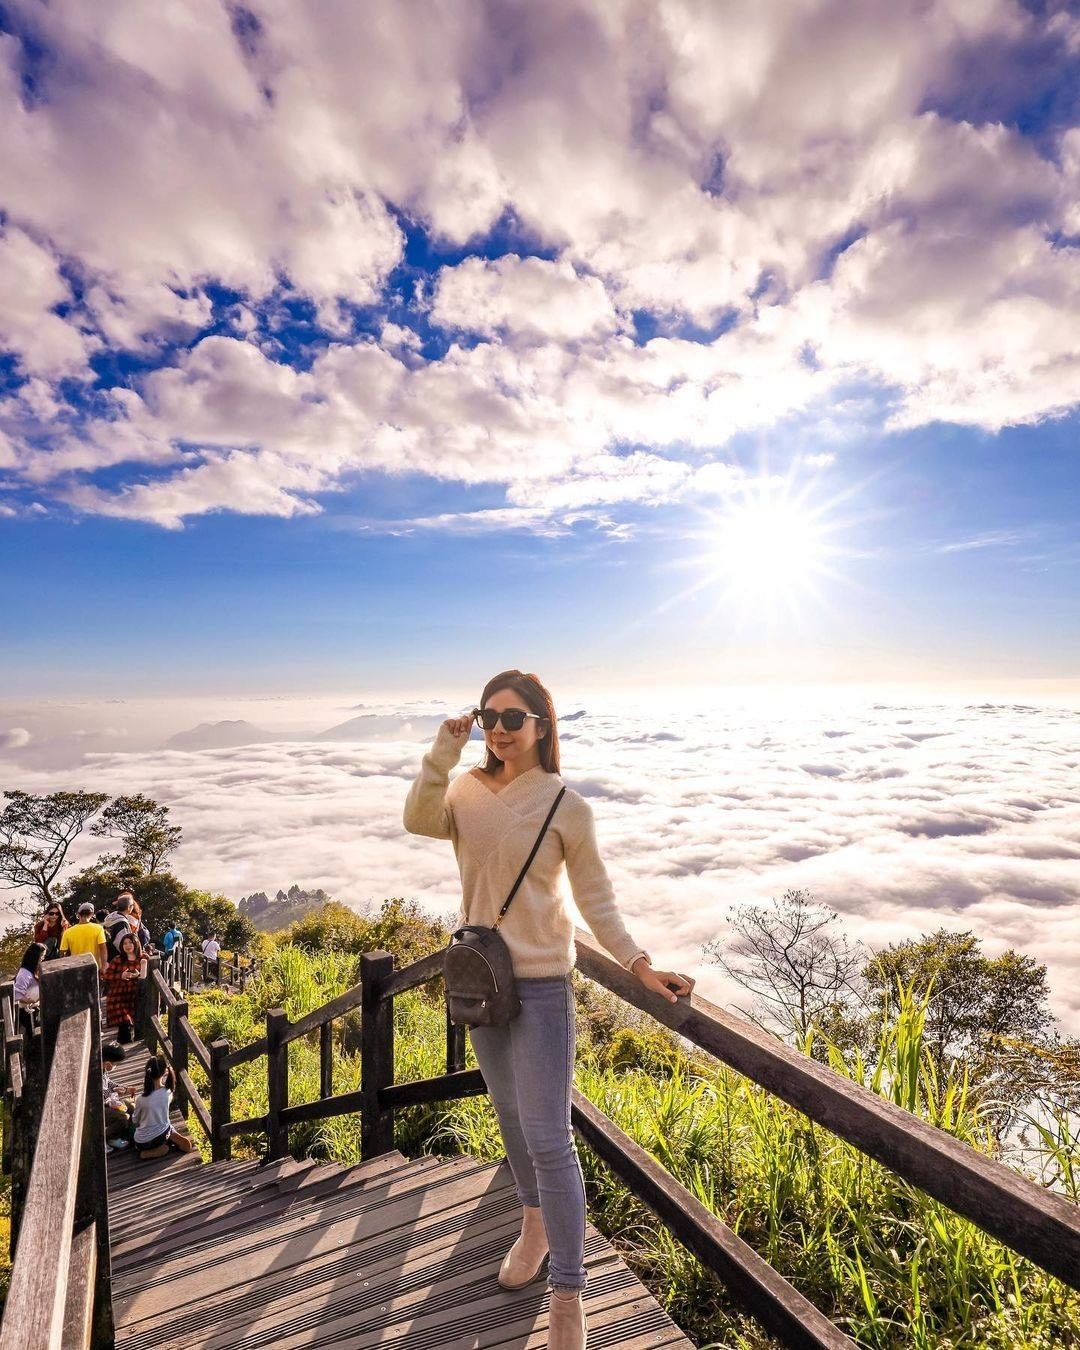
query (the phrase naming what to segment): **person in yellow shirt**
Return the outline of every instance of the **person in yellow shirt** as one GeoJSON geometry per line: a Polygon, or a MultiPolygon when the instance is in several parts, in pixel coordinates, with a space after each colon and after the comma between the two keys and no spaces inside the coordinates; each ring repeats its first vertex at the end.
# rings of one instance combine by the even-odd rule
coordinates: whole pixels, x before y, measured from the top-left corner
{"type": "Polygon", "coordinates": [[[95,907],[88,901],[79,906],[76,923],[65,930],[61,939],[59,952],[61,956],[77,955],[87,953],[93,954],[97,960],[100,972],[104,971],[106,963],[106,936],[102,926],[94,921],[95,907]]]}

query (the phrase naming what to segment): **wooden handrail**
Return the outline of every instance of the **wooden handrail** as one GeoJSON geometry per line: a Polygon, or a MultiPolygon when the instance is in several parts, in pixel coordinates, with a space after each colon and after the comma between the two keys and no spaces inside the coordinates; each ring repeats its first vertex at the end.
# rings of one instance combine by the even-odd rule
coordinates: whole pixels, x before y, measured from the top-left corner
{"type": "Polygon", "coordinates": [[[34,1055],[34,1072],[18,1120],[18,1150],[24,1183],[13,1176],[13,1228],[18,1228],[10,1286],[0,1338],[0,1350],[81,1350],[114,1343],[100,1046],[98,968],[93,955],[58,958],[41,970],[40,1041],[34,1055]]]}
{"type": "Polygon", "coordinates": [[[265,1036],[249,1044],[231,1051],[224,1057],[222,1064],[225,1069],[231,1069],[264,1056],[267,1052],[267,1045],[265,1036]]]}
{"type": "Polygon", "coordinates": [[[302,1017],[297,1021],[289,1024],[282,1039],[285,1044],[319,1029],[327,1023],[361,1006],[363,994],[362,985],[358,983],[330,1000],[326,1004],[302,1017]]]}
{"type": "Polygon", "coordinates": [[[61,1350],[67,1299],[67,1275],[70,1265],[91,1045],[90,1010],[86,1009],[67,1018],[60,1027],[44,1103],[35,1153],[0,1336],[0,1350],[61,1350]]]}
{"type": "Polygon", "coordinates": [[[178,1018],[178,1025],[187,1042],[188,1047],[205,1073],[209,1076],[211,1072],[211,1059],[209,1049],[192,1026],[188,1016],[184,1014],[178,1018]]]}
{"type": "MultiPolygon", "coordinates": [[[[591,934],[579,929],[574,936],[579,971],[800,1111],[1074,1288],[1080,1288],[1080,1208],[941,1130],[697,995],[681,996],[673,1003],[651,992],[600,947],[591,934]]],[[[442,975],[443,948],[397,971],[389,952],[363,953],[359,983],[291,1024],[280,1008],[267,1014],[267,1035],[236,1051],[216,1042],[210,1094],[227,1092],[231,1068],[267,1055],[268,1107],[267,1115],[242,1121],[201,1119],[206,1106],[199,1100],[196,1113],[220,1148],[238,1134],[266,1133],[268,1159],[285,1156],[291,1126],[358,1111],[363,1159],[392,1149],[394,1111],[410,1106],[487,1092],[481,1071],[464,1069],[464,1030],[447,1021],[447,1072],[430,1079],[394,1084],[393,998],[442,975]],[[333,1020],[361,1008],[361,1088],[334,1095],[328,1065],[333,1020]],[[288,1100],[288,1045],[315,1030],[320,1032],[320,1099],[292,1106],[288,1100]]],[[[576,1130],[685,1245],[726,1282],[740,1302],[788,1345],[834,1350],[853,1344],[590,1102],[575,1092],[571,1116],[576,1130]]],[[[203,1065],[204,1048],[184,1015],[175,1031],[203,1065]]],[[[184,1084],[194,1099],[197,1095],[186,1074],[184,1084]]]]}
{"type": "Polygon", "coordinates": [[[606,954],[590,935],[577,930],[577,966],[585,974],[733,1068],[958,1213],[1072,1287],[1080,1289],[1080,1208],[910,1112],[790,1047],[748,1021],[738,1018],[698,995],[681,996],[675,1005],[647,991],[637,978],[606,954]]]}
{"type": "Polygon", "coordinates": [[[740,1305],[756,1317],[785,1346],[822,1350],[854,1350],[855,1342],[837,1328],[832,1322],[608,1117],[576,1089],[572,1090],[571,1121],[582,1138],[624,1183],[706,1267],[720,1278],[740,1305]]]}

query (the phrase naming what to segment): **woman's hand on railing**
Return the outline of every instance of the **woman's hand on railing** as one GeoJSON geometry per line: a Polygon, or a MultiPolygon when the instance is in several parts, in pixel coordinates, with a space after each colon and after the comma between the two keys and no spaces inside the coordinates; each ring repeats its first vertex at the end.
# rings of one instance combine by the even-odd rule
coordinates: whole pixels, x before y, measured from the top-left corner
{"type": "Polygon", "coordinates": [[[645,957],[640,957],[632,965],[633,972],[643,986],[652,992],[660,994],[671,1002],[676,1002],[678,995],[690,994],[696,981],[677,972],[653,969],[645,957]]]}

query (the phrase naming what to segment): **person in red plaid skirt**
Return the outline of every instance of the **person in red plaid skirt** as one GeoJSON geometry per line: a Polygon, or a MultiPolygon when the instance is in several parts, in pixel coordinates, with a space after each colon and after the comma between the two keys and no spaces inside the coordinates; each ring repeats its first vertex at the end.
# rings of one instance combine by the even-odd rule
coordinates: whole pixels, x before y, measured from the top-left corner
{"type": "Polygon", "coordinates": [[[144,969],[145,961],[140,944],[135,935],[128,933],[120,938],[118,955],[108,963],[103,976],[106,998],[106,1020],[109,1025],[116,1026],[134,1022],[139,978],[144,969]]]}

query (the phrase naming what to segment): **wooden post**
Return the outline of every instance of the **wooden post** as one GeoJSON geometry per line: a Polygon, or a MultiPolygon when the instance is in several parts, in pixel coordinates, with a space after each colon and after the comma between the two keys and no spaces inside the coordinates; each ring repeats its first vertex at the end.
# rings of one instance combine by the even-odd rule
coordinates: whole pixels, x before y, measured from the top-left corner
{"type": "Polygon", "coordinates": [[[221,1063],[230,1050],[229,1040],[217,1039],[209,1046],[211,1061],[210,1086],[210,1110],[213,1129],[211,1141],[212,1161],[231,1160],[232,1152],[231,1139],[224,1137],[221,1131],[223,1126],[231,1121],[231,1077],[229,1068],[221,1063]]]}
{"type": "Polygon", "coordinates": [[[10,1255],[14,1255],[20,1228],[45,1095],[40,1033],[33,1035],[25,1033],[23,1037],[23,1064],[24,1072],[22,1098],[13,1111],[12,1127],[10,1255]]]}
{"type": "Polygon", "coordinates": [[[446,1011],[446,1071],[450,1073],[464,1070],[466,1061],[465,1047],[466,1028],[452,1023],[448,1005],[446,1011]]]}
{"type": "Polygon", "coordinates": [[[152,1015],[156,1015],[158,1010],[158,990],[156,982],[153,978],[153,972],[160,969],[160,957],[155,955],[147,959],[146,974],[140,976],[137,1018],[136,1023],[136,1033],[145,1043],[151,1055],[157,1053],[157,1040],[150,1020],[152,1015]]]}
{"type": "Polygon", "coordinates": [[[43,964],[40,977],[42,1045],[41,1083],[46,1084],[60,1025],[65,1016],[89,1008],[91,1039],[83,1138],[75,1202],[74,1231],[76,1237],[95,1225],[95,1264],[92,1326],[94,1346],[110,1346],[115,1342],[111,1292],[111,1264],[100,1027],[98,966],[94,955],[85,955],[57,959],[43,964]]]}
{"type": "Polygon", "coordinates": [[[168,1018],[168,1030],[173,1052],[173,1065],[176,1078],[176,1084],[174,1097],[175,1103],[182,1116],[186,1119],[189,1113],[189,1105],[187,1093],[181,1080],[181,1073],[188,1071],[188,1043],[180,1024],[180,1019],[188,1017],[188,1002],[184,1000],[170,1006],[168,1018]]]}
{"type": "Polygon", "coordinates": [[[282,1009],[267,1010],[266,1025],[268,1086],[267,1135],[267,1161],[273,1161],[284,1157],[288,1152],[288,1129],[281,1119],[280,1113],[288,1105],[289,1087],[288,1044],[283,1042],[282,1038],[288,1026],[288,1018],[282,1009]]]}
{"type": "Polygon", "coordinates": [[[394,956],[386,952],[363,953],[360,962],[360,976],[362,987],[361,1020],[361,1156],[364,1161],[393,1149],[393,1111],[381,1109],[379,1103],[379,1090],[394,1083],[393,998],[380,999],[379,994],[382,981],[394,972],[394,956]]]}
{"type": "Polygon", "coordinates": [[[325,1099],[331,1096],[333,1092],[333,1021],[327,1021],[320,1026],[320,1097],[325,1099]]]}

